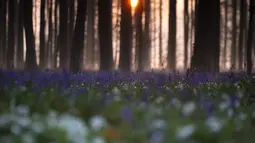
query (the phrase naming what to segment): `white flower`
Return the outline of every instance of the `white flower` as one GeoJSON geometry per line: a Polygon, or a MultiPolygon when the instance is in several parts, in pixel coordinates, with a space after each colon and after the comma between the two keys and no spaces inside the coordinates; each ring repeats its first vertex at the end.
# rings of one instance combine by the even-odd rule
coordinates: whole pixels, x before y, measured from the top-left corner
{"type": "Polygon", "coordinates": [[[90,121],[90,125],[92,129],[92,130],[97,131],[101,129],[106,126],[106,121],[103,117],[99,116],[96,116],[92,117],[90,121]]]}
{"type": "Polygon", "coordinates": [[[187,102],[189,103],[185,103],[182,108],[182,113],[187,116],[191,115],[195,110],[196,108],[196,104],[193,102],[187,102]]]}
{"type": "Polygon", "coordinates": [[[163,102],[164,100],[165,99],[161,96],[156,99],[156,103],[159,104],[163,102]]]}
{"type": "Polygon", "coordinates": [[[33,135],[30,133],[26,133],[22,135],[22,142],[25,143],[35,143],[35,139],[33,135]]]}
{"type": "Polygon", "coordinates": [[[91,143],[106,143],[106,141],[101,137],[96,137],[92,139],[91,143]]]}
{"type": "Polygon", "coordinates": [[[44,132],[42,131],[46,128],[45,127],[42,122],[34,122],[31,126],[32,129],[35,133],[39,133],[44,132]]]}
{"type": "Polygon", "coordinates": [[[112,89],[112,93],[117,96],[120,96],[121,94],[121,92],[119,88],[115,87],[112,89]]]}
{"type": "Polygon", "coordinates": [[[11,125],[11,132],[15,134],[15,135],[19,135],[20,134],[22,129],[21,128],[19,125],[14,123],[14,124],[11,125]]]}
{"type": "Polygon", "coordinates": [[[194,124],[190,124],[188,125],[187,125],[183,127],[178,129],[177,132],[177,136],[176,134],[177,139],[180,139],[184,140],[190,137],[195,131],[195,129],[196,129],[194,124]]]}
{"type": "Polygon", "coordinates": [[[211,117],[207,119],[205,123],[211,131],[216,132],[218,132],[222,129],[223,125],[222,120],[221,122],[218,118],[214,117],[211,117]]]}
{"type": "Polygon", "coordinates": [[[223,111],[227,109],[229,105],[229,103],[227,102],[221,102],[219,105],[220,112],[221,111],[223,111]]]}
{"type": "Polygon", "coordinates": [[[157,119],[153,121],[151,125],[153,129],[161,129],[165,127],[166,125],[165,121],[160,119],[157,119]]]}
{"type": "Polygon", "coordinates": [[[181,107],[181,103],[178,99],[174,98],[171,100],[171,102],[174,106],[175,107],[179,109],[181,107]]]}
{"type": "Polygon", "coordinates": [[[228,113],[227,111],[228,117],[232,117],[234,115],[234,111],[232,109],[228,109],[228,113]]]}
{"type": "Polygon", "coordinates": [[[78,143],[85,142],[85,140],[88,134],[88,130],[86,126],[83,122],[83,121],[76,117],[66,114],[62,115],[61,115],[57,121],[57,122],[52,118],[50,118],[50,119],[52,123],[48,124],[49,126],[54,127],[58,127],[65,130],[67,132],[68,136],[68,137],[72,143],[78,143]],[[52,121],[53,119],[53,123],[52,121]]]}
{"type": "Polygon", "coordinates": [[[238,119],[241,120],[245,120],[247,116],[247,115],[241,112],[240,114],[239,112],[238,119]]]}
{"type": "Polygon", "coordinates": [[[15,108],[17,109],[15,109],[18,114],[26,116],[28,115],[30,111],[29,112],[29,107],[25,105],[20,105],[15,108]]]}
{"type": "Polygon", "coordinates": [[[28,117],[16,117],[15,120],[16,123],[23,127],[25,127],[31,124],[31,119],[28,117]]]}
{"type": "Polygon", "coordinates": [[[5,125],[11,121],[10,115],[8,114],[2,114],[0,117],[0,126],[1,126],[5,125]]]}

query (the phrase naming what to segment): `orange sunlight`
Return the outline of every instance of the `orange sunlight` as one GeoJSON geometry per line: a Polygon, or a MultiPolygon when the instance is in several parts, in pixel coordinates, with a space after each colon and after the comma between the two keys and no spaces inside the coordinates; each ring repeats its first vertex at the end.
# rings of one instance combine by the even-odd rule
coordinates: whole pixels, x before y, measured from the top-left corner
{"type": "Polygon", "coordinates": [[[130,0],[130,4],[132,8],[135,8],[137,5],[139,0],[130,0]]]}

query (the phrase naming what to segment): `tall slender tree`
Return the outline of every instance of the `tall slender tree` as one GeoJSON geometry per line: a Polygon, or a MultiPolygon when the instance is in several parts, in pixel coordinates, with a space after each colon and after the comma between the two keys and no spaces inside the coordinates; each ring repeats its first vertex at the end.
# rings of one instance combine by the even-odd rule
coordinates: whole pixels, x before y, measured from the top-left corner
{"type": "MultiPolygon", "coordinates": [[[[95,4],[96,4],[95,0],[87,0],[88,2],[88,6],[87,4],[88,10],[87,8],[88,14],[88,18],[87,33],[87,37],[86,54],[86,64],[88,67],[89,68],[93,67],[94,69],[95,55],[95,11],[95,4]]],[[[101,3],[101,1],[98,1],[98,3],[101,3]]]]}
{"type": "Polygon", "coordinates": [[[237,45],[236,47],[237,39],[237,0],[232,0],[232,34],[231,49],[231,64],[236,66],[236,58],[237,60],[236,56],[237,52],[236,53],[237,47],[236,49],[237,45]]]}
{"type": "Polygon", "coordinates": [[[243,50],[245,46],[246,30],[246,26],[244,25],[247,25],[247,1],[245,0],[241,0],[240,3],[240,17],[239,24],[240,28],[238,44],[238,66],[239,64],[238,68],[241,69],[242,69],[244,64],[243,61],[243,56],[244,50],[243,50]]]}
{"type": "Polygon", "coordinates": [[[162,12],[163,8],[162,10],[163,0],[159,0],[159,62],[161,67],[163,63],[162,62],[162,12]]]}
{"type": "Polygon", "coordinates": [[[60,55],[60,68],[69,68],[69,64],[68,49],[68,34],[67,36],[68,30],[68,5],[67,0],[62,0],[59,2],[60,10],[60,15],[59,32],[59,36],[58,43],[60,55]]]}
{"type": "Polygon", "coordinates": [[[14,58],[15,42],[15,15],[16,11],[15,6],[16,0],[9,0],[8,7],[8,40],[7,57],[7,67],[8,69],[13,68],[14,64],[14,58]]]}
{"type": "Polygon", "coordinates": [[[184,67],[186,70],[188,63],[188,41],[189,39],[188,40],[189,36],[189,10],[188,12],[189,6],[189,2],[188,0],[184,0],[184,67]]]}
{"type": "Polygon", "coordinates": [[[17,42],[17,64],[19,69],[24,68],[24,17],[23,19],[24,15],[24,0],[19,0],[19,6],[18,10],[19,10],[18,18],[19,16],[18,21],[18,29],[17,33],[18,37],[17,42]]]}
{"type": "Polygon", "coordinates": [[[7,0],[1,0],[0,3],[0,68],[1,68],[5,67],[6,57],[6,18],[7,10],[6,12],[7,8],[7,0]]]}
{"type": "Polygon", "coordinates": [[[196,68],[203,71],[218,72],[219,70],[219,60],[220,38],[220,0],[209,0],[207,1],[200,1],[197,3],[196,16],[196,18],[195,41],[193,54],[191,62],[191,68],[196,68]]]}
{"type": "Polygon", "coordinates": [[[173,70],[176,68],[176,0],[170,0],[169,3],[169,9],[170,7],[169,14],[169,27],[168,44],[168,67],[173,70]]]}
{"type": "Polygon", "coordinates": [[[228,36],[228,24],[227,26],[228,20],[228,0],[225,0],[224,5],[224,13],[225,17],[224,22],[224,39],[223,54],[223,63],[225,69],[226,66],[226,60],[227,50],[228,36]]]}
{"type": "Polygon", "coordinates": [[[32,22],[33,14],[32,15],[33,7],[33,0],[24,0],[24,24],[26,39],[26,49],[27,47],[26,54],[26,68],[31,69],[35,68],[37,67],[36,58],[35,43],[35,39],[33,29],[33,20],[32,22]]]}
{"type": "Polygon", "coordinates": [[[143,43],[144,41],[143,47],[144,45],[143,55],[144,65],[146,66],[145,69],[149,69],[150,67],[150,59],[151,43],[150,27],[151,19],[151,0],[144,0],[144,13],[145,17],[144,32],[144,36],[143,36],[144,38],[143,43]]]}
{"type": "Polygon", "coordinates": [[[45,68],[45,10],[46,0],[41,0],[40,15],[40,63],[39,61],[40,65],[40,68],[45,68]]]}
{"type": "Polygon", "coordinates": [[[144,2],[140,1],[139,2],[135,8],[135,17],[136,33],[136,53],[138,61],[137,60],[138,64],[138,68],[139,70],[143,70],[145,67],[144,63],[144,59],[143,52],[144,52],[143,48],[146,48],[142,45],[144,44],[143,41],[143,30],[142,17],[144,9],[143,8],[143,3],[144,2]]]}
{"type": "Polygon", "coordinates": [[[112,0],[99,0],[98,3],[99,20],[98,23],[99,37],[100,55],[100,70],[107,71],[109,71],[113,69],[113,59],[112,40],[112,0]]]}
{"type": "Polygon", "coordinates": [[[76,20],[74,32],[72,44],[71,50],[71,54],[70,67],[71,72],[76,73],[80,71],[81,69],[82,56],[84,45],[84,37],[85,25],[86,17],[87,1],[85,0],[78,0],[78,8],[76,20]]]}
{"type": "Polygon", "coordinates": [[[247,73],[250,74],[252,73],[252,50],[254,46],[253,45],[254,34],[255,24],[255,4],[254,0],[250,0],[249,3],[250,3],[249,10],[250,15],[249,20],[248,36],[247,43],[246,57],[247,63],[247,73]]]}
{"type": "Polygon", "coordinates": [[[131,6],[128,0],[121,0],[121,14],[120,31],[120,54],[119,69],[122,71],[130,71],[131,67],[131,60],[132,36],[132,19],[131,6]]]}

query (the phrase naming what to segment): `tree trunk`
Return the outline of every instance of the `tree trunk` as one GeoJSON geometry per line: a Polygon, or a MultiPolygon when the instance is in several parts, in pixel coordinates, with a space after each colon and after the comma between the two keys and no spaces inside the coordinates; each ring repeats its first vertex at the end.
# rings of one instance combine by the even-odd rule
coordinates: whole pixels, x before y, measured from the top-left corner
{"type": "MultiPolygon", "coordinates": [[[[85,52],[86,50],[86,57],[87,67],[92,68],[94,68],[95,58],[95,0],[88,0],[88,19],[87,36],[87,46],[85,52]]],[[[98,3],[101,3],[101,1],[98,1],[98,3]]]]}
{"type": "Polygon", "coordinates": [[[192,58],[191,64],[191,68],[196,69],[203,71],[210,72],[218,72],[219,70],[219,60],[220,38],[220,0],[210,0],[206,1],[201,1],[197,4],[196,15],[196,20],[195,39],[194,52],[192,58]]]}
{"type": "Polygon", "coordinates": [[[184,68],[187,69],[188,63],[188,42],[189,38],[188,40],[189,36],[189,15],[188,8],[189,10],[188,4],[189,6],[189,2],[188,0],[184,0],[184,68]]]}
{"type": "Polygon", "coordinates": [[[145,67],[145,69],[149,69],[150,67],[150,58],[151,44],[150,29],[151,17],[150,19],[151,15],[151,0],[146,0],[144,1],[145,3],[145,17],[144,34],[144,38],[143,43],[144,41],[143,47],[144,45],[143,50],[144,48],[143,52],[144,51],[143,55],[144,59],[143,58],[145,67]]]}
{"type": "Polygon", "coordinates": [[[143,42],[143,28],[142,21],[143,9],[143,5],[142,1],[139,1],[138,5],[136,7],[135,12],[135,16],[136,32],[136,51],[138,66],[138,70],[144,70],[145,67],[144,62],[144,58],[143,54],[144,50],[143,47],[144,49],[143,42]]]}
{"type": "Polygon", "coordinates": [[[84,45],[84,37],[85,25],[86,15],[87,1],[85,0],[78,0],[78,8],[76,22],[75,26],[74,35],[72,43],[71,52],[70,69],[70,70],[72,73],[76,73],[80,71],[81,69],[81,62],[84,45]]]}
{"type": "Polygon", "coordinates": [[[68,29],[68,9],[67,0],[61,0],[61,2],[59,2],[60,10],[60,15],[59,32],[59,36],[58,43],[60,55],[60,68],[63,68],[68,69],[69,67],[68,60],[69,62],[68,53],[68,43],[67,39],[68,37],[67,33],[68,29]]]}
{"type": "Polygon", "coordinates": [[[169,16],[169,27],[168,44],[168,65],[169,69],[175,70],[176,66],[176,0],[170,0],[169,3],[170,4],[169,7],[170,8],[169,13],[170,11],[169,16]]]}
{"type": "Polygon", "coordinates": [[[6,34],[7,36],[6,31],[6,18],[7,10],[6,12],[7,8],[7,0],[1,0],[0,3],[0,68],[5,68],[6,62],[6,34]]]}
{"type": "Polygon", "coordinates": [[[15,41],[15,15],[16,11],[15,6],[15,1],[17,0],[9,0],[8,7],[8,40],[7,57],[7,67],[8,69],[13,68],[14,64],[14,57],[15,41]]]}
{"type": "Polygon", "coordinates": [[[232,0],[232,15],[233,13],[232,18],[232,39],[231,54],[231,63],[233,67],[233,65],[236,66],[236,48],[237,50],[236,46],[237,32],[237,0],[232,0]]]}
{"type": "Polygon", "coordinates": [[[105,0],[101,1],[98,1],[98,8],[99,16],[98,27],[99,37],[100,55],[100,70],[107,71],[109,71],[113,69],[113,59],[112,40],[112,0],[105,0]]]}
{"type": "Polygon", "coordinates": [[[26,68],[28,69],[32,69],[37,67],[36,58],[35,43],[35,39],[33,29],[32,13],[33,7],[33,0],[24,0],[24,23],[26,38],[26,49],[27,47],[26,54],[26,68]]]}
{"type": "Polygon", "coordinates": [[[40,65],[40,69],[41,67],[42,69],[45,68],[45,6],[46,2],[45,0],[41,0],[40,15],[40,63],[39,61],[40,65]]]}
{"type": "Polygon", "coordinates": [[[20,69],[24,68],[24,17],[23,19],[24,15],[24,0],[19,0],[19,14],[18,18],[19,16],[18,23],[19,23],[18,26],[18,33],[17,50],[17,61],[18,69],[20,69]]]}
{"type": "Polygon", "coordinates": [[[121,14],[120,31],[120,54],[119,69],[122,71],[129,71],[131,70],[131,66],[132,46],[132,18],[131,7],[129,1],[125,0],[121,0],[121,14]]]}
{"type": "Polygon", "coordinates": [[[249,24],[248,32],[247,47],[246,53],[247,63],[247,73],[250,74],[252,73],[252,50],[253,46],[254,32],[255,24],[254,26],[255,22],[254,23],[255,19],[255,4],[254,0],[250,0],[249,13],[250,13],[249,24]]]}
{"type": "Polygon", "coordinates": [[[246,0],[241,0],[240,3],[240,18],[239,22],[240,28],[239,36],[238,51],[238,56],[239,62],[238,60],[239,66],[239,70],[241,70],[242,69],[244,64],[243,61],[243,51],[245,44],[245,42],[246,38],[245,40],[246,35],[245,37],[246,31],[245,26],[247,23],[246,24],[247,16],[247,4],[246,0]]]}
{"type": "Polygon", "coordinates": [[[228,0],[225,0],[224,7],[224,13],[225,17],[224,24],[224,39],[223,54],[223,58],[224,68],[226,68],[226,62],[227,50],[228,36],[228,24],[227,26],[228,20],[228,0]]]}
{"type": "Polygon", "coordinates": [[[159,0],[159,59],[160,67],[163,65],[162,60],[162,0],[159,0]]]}

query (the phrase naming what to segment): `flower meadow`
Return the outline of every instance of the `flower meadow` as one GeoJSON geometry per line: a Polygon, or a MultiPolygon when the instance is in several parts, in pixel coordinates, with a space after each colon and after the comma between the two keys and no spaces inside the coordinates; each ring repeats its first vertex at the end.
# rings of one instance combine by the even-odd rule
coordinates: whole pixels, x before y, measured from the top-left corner
{"type": "Polygon", "coordinates": [[[33,71],[29,72],[25,71],[0,71],[0,142],[11,143],[242,143],[254,143],[255,139],[255,104],[253,104],[255,97],[255,78],[244,73],[195,73],[189,74],[181,73],[145,72],[123,73],[116,72],[106,73],[101,72],[93,73],[88,73],[70,74],[65,69],[59,72],[45,71],[33,71]]]}

